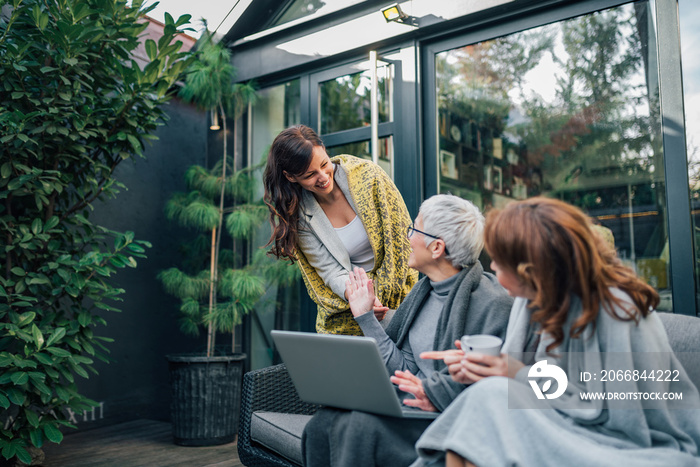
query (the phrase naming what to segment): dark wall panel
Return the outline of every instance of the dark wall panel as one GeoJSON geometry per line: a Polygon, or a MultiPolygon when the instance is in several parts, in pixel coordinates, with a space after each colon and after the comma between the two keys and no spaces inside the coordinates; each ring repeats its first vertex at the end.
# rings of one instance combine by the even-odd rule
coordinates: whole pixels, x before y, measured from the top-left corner
{"type": "Polygon", "coordinates": [[[171,120],[156,132],[160,139],[145,149],[146,158],[123,161],[118,168],[116,178],[128,187],[115,199],[96,204],[91,218],[95,223],[117,231],[134,231],[136,239],[150,241],[154,246],[147,251],[148,258],[139,260],[137,269],[121,269],[114,279],[117,286],[126,290],[122,302],[114,305],[121,309],[121,313],[104,313],[108,326],[95,329],[95,334],[114,338],[115,342],[109,345],[113,362],[107,365],[98,361],[96,365],[99,375],[78,382],[81,392],[102,405],[88,414],[74,416],[78,427],[84,429],[140,418],[168,420],[170,398],[166,354],[200,350],[204,339],[189,338],[181,333],[176,322],[178,301],[164,292],[156,276],[159,271],[179,264],[179,245],[184,237],[182,229],[165,219],[164,204],[173,192],[185,190],[183,173],[191,164],[206,164],[208,130],[206,116],[189,105],[173,99],[167,108],[171,120]]]}

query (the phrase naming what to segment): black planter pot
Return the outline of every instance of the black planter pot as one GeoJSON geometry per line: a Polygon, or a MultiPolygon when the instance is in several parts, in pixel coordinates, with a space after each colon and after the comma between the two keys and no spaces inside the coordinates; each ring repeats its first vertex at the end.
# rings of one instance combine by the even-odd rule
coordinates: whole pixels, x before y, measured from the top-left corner
{"type": "Polygon", "coordinates": [[[241,393],[241,384],[246,354],[235,354],[228,356],[207,357],[187,355],[168,355],[172,398],[171,413],[174,443],[183,446],[204,446],[224,444],[234,441],[237,432],[241,393]]]}

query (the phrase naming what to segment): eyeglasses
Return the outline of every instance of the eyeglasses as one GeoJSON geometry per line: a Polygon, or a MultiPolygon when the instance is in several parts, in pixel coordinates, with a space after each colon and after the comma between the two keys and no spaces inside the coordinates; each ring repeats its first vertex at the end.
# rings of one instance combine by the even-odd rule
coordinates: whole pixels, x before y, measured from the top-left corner
{"type": "MultiPolygon", "coordinates": [[[[437,240],[438,239],[442,240],[441,237],[435,236],[422,231],[415,228],[413,224],[411,224],[407,229],[407,238],[411,238],[414,232],[417,232],[424,235],[437,240]]],[[[449,256],[449,253],[446,244],[445,247],[445,254],[449,256]]]]}

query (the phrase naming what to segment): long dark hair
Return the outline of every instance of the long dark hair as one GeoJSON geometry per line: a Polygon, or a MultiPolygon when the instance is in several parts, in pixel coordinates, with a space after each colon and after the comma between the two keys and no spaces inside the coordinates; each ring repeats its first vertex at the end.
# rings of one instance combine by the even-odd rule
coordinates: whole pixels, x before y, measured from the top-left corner
{"type": "Polygon", "coordinates": [[[537,292],[531,304],[533,311],[532,320],[542,325],[542,330],[554,337],[554,342],[547,347],[548,352],[563,342],[564,328],[573,295],[581,299],[583,312],[568,332],[572,338],[580,337],[589,324],[594,326],[601,306],[615,319],[639,321],[640,317],[646,317],[659,303],[658,293],[621,262],[612,246],[594,229],[589,217],[576,207],[555,199],[538,197],[518,202],[511,202],[504,209],[488,212],[485,230],[486,251],[499,266],[516,274],[518,278],[537,292]],[[633,306],[624,304],[610,291],[612,287],[621,289],[630,296],[633,306]],[[616,312],[613,306],[618,306],[621,311],[616,312]]]}
{"type": "Polygon", "coordinates": [[[325,148],[323,143],[317,134],[309,127],[302,125],[296,125],[283,130],[274,140],[270,149],[263,179],[265,188],[264,201],[270,211],[270,222],[272,229],[272,235],[267,244],[272,246],[268,253],[279,258],[287,258],[294,263],[298,237],[299,206],[301,202],[303,189],[299,184],[291,182],[286,178],[284,172],[296,176],[300,175],[306,171],[310,165],[314,148],[319,146],[325,148]]]}

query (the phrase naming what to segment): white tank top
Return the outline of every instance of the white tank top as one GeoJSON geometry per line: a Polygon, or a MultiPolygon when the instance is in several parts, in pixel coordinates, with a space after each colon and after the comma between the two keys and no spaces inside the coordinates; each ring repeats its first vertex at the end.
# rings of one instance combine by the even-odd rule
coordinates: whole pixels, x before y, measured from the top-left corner
{"type": "Polygon", "coordinates": [[[350,223],[343,227],[334,229],[347,250],[353,267],[357,266],[367,271],[371,271],[374,266],[374,255],[367,234],[361,221],[357,215],[350,223]]]}

